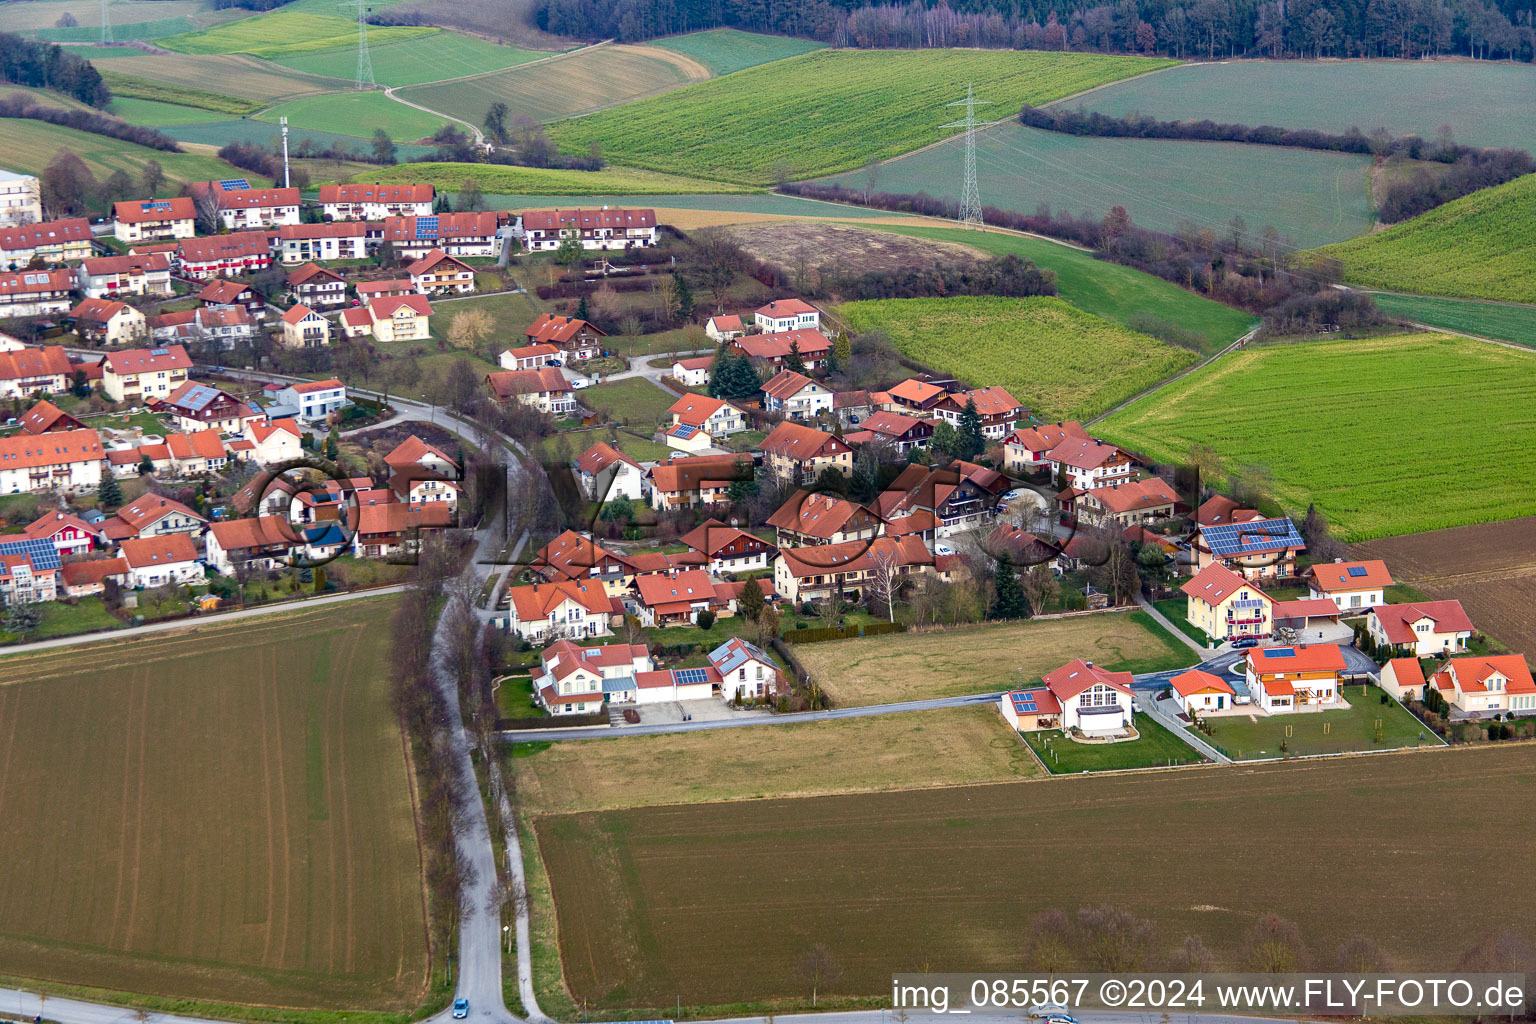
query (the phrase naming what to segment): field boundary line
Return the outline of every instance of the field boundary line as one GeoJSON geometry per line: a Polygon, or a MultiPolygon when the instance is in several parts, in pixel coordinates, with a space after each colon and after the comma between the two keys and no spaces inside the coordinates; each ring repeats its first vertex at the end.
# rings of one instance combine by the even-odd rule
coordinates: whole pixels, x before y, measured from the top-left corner
{"type": "Polygon", "coordinates": [[[1262,323],[1210,356],[1193,364],[1098,415],[1084,421],[1084,426],[1089,426],[1099,422],[1139,401],[1149,397],[1179,380],[1215,362],[1225,355],[1242,348],[1261,330],[1262,323]]]}
{"type": "Polygon", "coordinates": [[[1186,61],[1182,59],[1177,59],[1176,63],[1157,68],[1150,69],[1127,77],[1088,88],[1045,104],[1037,109],[1048,110],[1055,106],[1073,101],[1101,90],[1150,76],[1184,67],[1190,67],[1213,63],[1223,63],[1219,61],[1186,61]]]}
{"type": "Polygon", "coordinates": [[[507,67],[468,75],[422,83],[392,87],[405,89],[456,83],[503,73],[522,68],[555,61],[588,51],[609,46],[616,43],[616,39],[606,39],[601,41],[507,67]]]}
{"type": "MultiPolygon", "coordinates": [[[[1535,351],[1532,347],[1500,339],[1496,339],[1453,329],[1405,319],[1403,322],[1428,332],[1460,337],[1484,343],[1527,353],[1535,351]]],[[[1515,308],[1536,309],[1536,306],[1517,303],[1499,303],[1492,300],[1461,299],[1445,296],[1432,296],[1393,292],[1377,289],[1364,289],[1341,283],[1333,286],[1337,290],[1369,295],[1379,294],[1402,295],[1412,298],[1447,299],[1454,301],[1475,301],[1484,302],[1490,305],[1501,305],[1515,308]]]]}

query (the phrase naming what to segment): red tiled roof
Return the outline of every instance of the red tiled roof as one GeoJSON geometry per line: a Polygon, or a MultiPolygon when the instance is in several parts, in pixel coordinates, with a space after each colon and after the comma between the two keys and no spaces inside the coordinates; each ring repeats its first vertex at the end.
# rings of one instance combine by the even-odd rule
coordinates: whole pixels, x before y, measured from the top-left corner
{"type": "Polygon", "coordinates": [[[237,301],[241,295],[251,291],[247,285],[227,279],[221,278],[209,282],[198,293],[196,297],[203,302],[218,304],[229,304],[237,301]]]}
{"type": "Polygon", "coordinates": [[[283,322],[290,324],[297,325],[310,315],[314,314],[314,310],[301,303],[294,306],[283,314],[282,318],[283,322]]]}
{"type": "Polygon", "coordinates": [[[104,454],[98,433],[93,429],[85,428],[34,435],[24,432],[0,439],[0,467],[9,469],[53,466],[103,460],[104,454]]]}
{"type": "Polygon", "coordinates": [[[606,442],[598,442],[582,453],[576,460],[577,469],[583,473],[596,474],[616,462],[624,462],[638,469],[640,464],[606,442]]]}
{"type": "Polygon", "coordinates": [[[158,565],[175,564],[197,560],[198,555],[191,537],[185,533],[172,533],[153,537],[124,539],[118,547],[130,569],[158,565]]]}
{"type": "Polygon", "coordinates": [[[869,541],[859,540],[807,547],[782,549],[780,555],[792,576],[799,577],[863,571],[875,567],[877,557],[893,559],[895,565],[931,565],[934,557],[920,537],[905,536],[900,538],[882,537],[869,541]]]}
{"type": "Polygon", "coordinates": [[[24,432],[32,434],[40,434],[52,431],[54,427],[61,424],[67,429],[85,429],[82,423],[45,399],[39,401],[20,418],[19,423],[24,432]]]}
{"type": "Polygon", "coordinates": [[[114,317],[131,309],[127,304],[114,300],[102,298],[84,298],[71,311],[69,316],[77,320],[93,323],[106,324],[114,317]]]}
{"type": "Polygon", "coordinates": [[[1425,617],[1433,621],[1432,633],[1472,632],[1474,627],[1460,602],[1456,599],[1375,606],[1372,610],[1389,642],[1395,644],[1412,644],[1419,638],[1412,625],[1425,617]]]}
{"type": "Polygon", "coordinates": [[[1177,504],[1178,497],[1166,482],[1157,476],[1146,480],[1129,482],[1091,489],[1084,496],[1092,498],[1114,514],[1122,514],[1177,504]]]}
{"type": "Polygon", "coordinates": [[[44,292],[69,292],[75,287],[75,276],[68,268],[55,270],[29,270],[0,276],[0,295],[32,295],[44,292]]]}
{"type": "Polygon", "coordinates": [[[287,275],[287,282],[292,285],[298,285],[306,283],[317,277],[322,277],[335,281],[345,281],[340,275],[327,268],[322,267],[313,262],[308,262],[287,275]]]}
{"type": "Polygon", "coordinates": [[[1276,621],[1291,619],[1334,618],[1340,614],[1338,607],[1333,601],[1326,599],[1301,599],[1292,601],[1274,602],[1272,615],[1276,621]]]}
{"type": "Polygon", "coordinates": [[[761,390],[770,397],[783,401],[787,400],[807,387],[815,385],[815,381],[801,373],[786,369],[780,371],[762,385],[761,390]]]}
{"type": "Polygon", "coordinates": [[[187,238],[180,241],[179,246],[183,262],[198,263],[270,255],[270,245],[266,233],[259,231],[246,231],[198,238],[187,238]]]}
{"type": "Polygon", "coordinates": [[[192,197],[183,196],[160,200],[119,201],[115,203],[113,215],[116,221],[122,223],[137,223],[167,220],[189,220],[195,218],[195,207],[192,197]]]}
{"type": "Polygon", "coordinates": [[[93,234],[89,221],[84,218],[69,218],[4,228],[0,228],[0,251],[30,250],[71,241],[91,241],[93,234]]]}
{"type": "Polygon", "coordinates": [[[371,316],[375,319],[389,319],[399,308],[408,307],[419,316],[430,316],[433,311],[427,296],[417,294],[392,296],[379,296],[368,300],[368,308],[371,316]]]}
{"type": "Polygon", "coordinates": [[[1037,426],[1016,430],[1006,439],[1006,443],[1022,447],[1029,451],[1040,453],[1049,452],[1069,437],[1088,438],[1088,434],[1077,421],[1065,421],[1052,424],[1042,424],[1037,426]]]}
{"type": "Polygon", "coordinates": [[[431,202],[435,197],[434,185],[428,184],[352,184],[342,183],[321,185],[318,198],[321,204],[332,204],[349,203],[355,204],[374,203],[389,204],[431,202]]]}
{"type": "Polygon", "coordinates": [[[1315,644],[1286,647],[1256,648],[1248,652],[1248,662],[1255,674],[1327,671],[1341,672],[1347,667],[1342,653],[1337,644],[1315,644]]]}
{"type": "Polygon", "coordinates": [[[824,431],[786,420],[777,425],[758,446],[762,451],[796,460],[833,456],[852,451],[850,447],[837,437],[824,431]]]}
{"type": "Polygon", "coordinates": [[[524,332],[524,336],[535,342],[550,343],[563,345],[584,332],[588,332],[600,336],[606,336],[604,332],[585,320],[553,314],[546,313],[540,315],[524,332]]]}
{"type": "Polygon", "coordinates": [[[220,209],[262,209],[291,206],[298,206],[300,202],[300,190],[296,188],[258,188],[225,190],[215,181],[212,185],[220,209]]]}
{"type": "MultiPolygon", "coordinates": [[[[171,514],[182,514],[206,523],[207,519],[181,503],[150,492],[117,510],[116,516],[138,532],[171,514]]],[[[167,447],[162,445],[149,447],[167,447]]]]}
{"type": "Polygon", "coordinates": [[[1355,562],[1330,562],[1313,564],[1304,574],[1311,577],[1313,588],[1324,593],[1384,588],[1392,585],[1393,581],[1384,562],[1380,560],[1367,560],[1355,562]],[[1357,574],[1351,575],[1350,569],[1360,570],[1357,574]]]}
{"type": "Polygon", "coordinates": [[[1097,684],[1102,684],[1129,695],[1133,677],[1131,672],[1110,672],[1079,659],[1075,659],[1067,664],[1045,675],[1043,679],[1047,687],[1059,700],[1064,702],[1097,684]]]}
{"type": "Polygon", "coordinates": [[[88,276],[103,276],[113,274],[129,274],[168,271],[170,267],[170,258],[165,252],[139,255],[118,255],[86,259],[81,262],[88,276]]]}
{"type": "Polygon", "coordinates": [[[727,406],[725,400],[693,394],[687,394],[677,400],[668,411],[679,423],[697,427],[702,426],[716,413],[727,406]]]}
{"type": "Polygon", "coordinates": [[[816,308],[803,300],[795,298],[780,300],[774,300],[759,308],[755,312],[767,317],[780,318],[818,312],[816,308]]]}
{"type": "Polygon", "coordinates": [[[49,346],[38,348],[26,348],[0,353],[0,380],[12,380],[55,375],[72,375],[74,370],[64,349],[60,346],[49,346]]]}
{"type": "Polygon", "coordinates": [[[182,345],[170,345],[162,348],[143,348],[109,352],[105,357],[105,368],[117,375],[128,375],[179,369],[191,369],[192,360],[182,345]]]}
{"type": "Polygon", "coordinates": [[[559,367],[542,367],[536,369],[499,371],[488,374],[487,380],[496,395],[503,399],[517,395],[542,392],[567,393],[573,390],[559,367]]]}
{"type": "Polygon", "coordinates": [[[629,209],[617,208],[604,209],[536,210],[523,212],[524,229],[548,231],[563,228],[595,229],[600,228],[646,228],[655,227],[657,223],[654,209],[640,208],[629,209]]]}
{"type": "Polygon", "coordinates": [[[434,249],[408,266],[405,271],[413,277],[427,273],[443,263],[450,263],[463,270],[471,270],[470,266],[438,249],[434,249]]]}
{"type": "Polygon", "coordinates": [[[1201,692],[1214,692],[1232,695],[1234,691],[1230,684],[1218,676],[1196,669],[1192,669],[1169,678],[1170,687],[1181,696],[1187,697],[1201,692]]]}
{"type": "Polygon", "coordinates": [[[1258,599],[1269,601],[1273,605],[1272,600],[1255,586],[1221,563],[1213,562],[1180,587],[1182,593],[1203,601],[1212,607],[1216,606],[1240,590],[1246,588],[1258,599]]]}
{"type": "Polygon", "coordinates": [[[225,458],[226,452],[219,431],[213,428],[184,434],[180,433],[167,435],[166,443],[172,457],[179,460],[195,458],[212,459],[225,458]]]}
{"type": "Polygon", "coordinates": [[[65,584],[70,587],[78,587],[101,583],[109,576],[121,576],[127,573],[129,567],[125,559],[118,557],[103,559],[97,559],[65,563],[62,567],[62,574],[65,584]]]}
{"type": "Polygon", "coordinates": [[[518,618],[524,621],[547,618],[548,613],[568,599],[586,609],[589,614],[605,614],[612,608],[601,583],[568,581],[564,580],[509,588],[508,594],[518,618]]]}
{"type": "Polygon", "coordinates": [[[787,358],[796,345],[799,353],[804,358],[820,358],[831,351],[832,343],[820,331],[810,328],[803,328],[787,331],[748,335],[733,340],[731,344],[750,357],[773,360],[787,358]]]}
{"type": "Polygon", "coordinates": [[[1109,462],[1120,454],[1120,448],[1090,437],[1068,437],[1048,452],[1046,457],[1049,461],[1085,470],[1099,467],[1109,462]]]}

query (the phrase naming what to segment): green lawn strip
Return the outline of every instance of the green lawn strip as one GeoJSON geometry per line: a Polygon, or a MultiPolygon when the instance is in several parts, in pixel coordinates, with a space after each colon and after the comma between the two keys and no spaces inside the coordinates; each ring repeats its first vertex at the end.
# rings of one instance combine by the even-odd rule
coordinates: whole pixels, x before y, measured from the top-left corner
{"type": "Polygon", "coordinates": [[[123,627],[124,623],[109,612],[98,596],[80,598],[74,605],[59,601],[43,602],[37,605],[42,617],[38,628],[25,636],[0,631],[0,643],[11,644],[123,627]]]}
{"type": "Polygon", "coordinates": [[[1053,774],[1074,774],[1086,771],[1103,771],[1199,763],[1205,760],[1197,751],[1147,715],[1139,712],[1133,716],[1133,723],[1139,734],[1138,739],[1112,743],[1079,743],[1055,731],[1021,733],[1024,739],[1053,774]]]}
{"type": "Polygon", "coordinates": [[[238,116],[254,113],[268,104],[262,101],[241,98],[189,87],[155,81],[107,69],[101,76],[116,98],[134,98],[198,108],[238,116]]]}
{"type": "Polygon", "coordinates": [[[1187,601],[1185,597],[1175,597],[1153,602],[1154,608],[1171,622],[1183,633],[1203,646],[1209,645],[1210,640],[1203,631],[1192,625],[1186,617],[1187,601]]]}
{"type": "Polygon", "coordinates": [[[515,675],[503,679],[496,685],[496,703],[498,711],[504,718],[515,718],[546,717],[548,713],[535,702],[532,683],[529,675],[515,675]]]}
{"type": "Polygon", "coordinates": [[[1157,639],[1163,649],[1159,652],[1142,658],[1126,659],[1101,665],[1108,670],[1142,674],[1188,667],[1198,663],[1198,655],[1185,644],[1170,636],[1165,629],[1143,610],[1136,609],[1124,614],[1157,639]]]}
{"type": "Polygon", "coordinates": [[[366,171],[354,176],[353,181],[371,183],[375,181],[432,184],[440,191],[456,195],[467,181],[474,181],[487,196],[498,195],[510,198],[498,200],[496,208],[518,209],[549,205],[541,200],[527,200],[525,196],[597,196],[744,193],[760,191],[754,187],[629,168],[609,166],[599,171],[589,171],[448,162],[419,162],[366,171]]]}
{"type": "Polygon", "coordinates": [[[677,401],[677,397],[651,381],[643,378],[629,378],[615,382],[596,385],[581,392],[579,398],[583,405],[595,410],[606,411],[619,421],[628,424],[630,428],[639,431],[650,425],[660,424],[667,416],[667,410],[677,401]]]}
{"type": "Polygon", "coordinates": [[[1346,685],[1342,694],[1349,708],[1316,712],[1270,715],[1207,717],[1213,732],[1203,737],[1232,759],[1245,760],[1385,749],[1442,745],[1418,720],[1390,697],[1382,704],[1383,690],[1373,686],[1346,685]],[[1376,721],[1382,724],[1382,740],[1375,740],[1376,721]]]}
{"type": "Polygon", "coordinates": [[[1376,291],[1372,297],[1380,308],[1413,321],[1445,329],[1536,348],[1536,306],[1400,294],[1376,291]]]}
{"type": "Polygon", "coordinates": [[[824,48],[825,44],[808,40],[749,32],[728,28],[719,28],[652,40],[648,45],[667,49],[696,59],[716,75],[723,75],[824,48]]]}

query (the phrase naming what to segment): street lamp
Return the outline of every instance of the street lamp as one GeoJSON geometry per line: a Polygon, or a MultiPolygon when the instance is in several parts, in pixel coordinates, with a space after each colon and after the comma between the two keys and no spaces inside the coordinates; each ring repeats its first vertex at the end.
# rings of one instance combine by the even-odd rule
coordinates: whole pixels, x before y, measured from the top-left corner
{"type": "Polygon", "coordinates": [[[504,937],[504,952],[509,952],[510,934],[510,928],[511,927],[504,925],[502,929],[504,937]]]}

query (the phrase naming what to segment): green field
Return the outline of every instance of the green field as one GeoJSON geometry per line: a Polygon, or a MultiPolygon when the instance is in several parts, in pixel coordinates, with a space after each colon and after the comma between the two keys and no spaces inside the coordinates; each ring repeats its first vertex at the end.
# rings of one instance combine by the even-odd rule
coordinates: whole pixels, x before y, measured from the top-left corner
{"type": "Polygon", "coordinates": [[[264,106],[264,102],[226,95],[221,93],[170,84],[112,70],[102,72],[103,79],[111,90],[115,99],[132,98],[197,108],[218,113],[241,116],[256,112],[264,106]]]}
{"type": "Polygon", "coordinates": [[[1142,321],[1138,318],[1148,316],[1198,335],[1200,353],[1209,355],[1234,341],[1255,326],[1256,319],[1246,313],[1195,294],[1146,273],[1096,258],[1090,252],[1040,238],[993,231],[978,232],[952,228],[907,227],[870,225],[874,228],[915,237],[962,243],[994,255],[1015,254],[1057,274],[1058,296],[1080,309],[1131,327],[1142,321]]]}
{"type": "Polygon", "coordinates": [[[6,658],[0,666],[0,818],[26,824],[26,841],[8,844],[6,885],[0,888],[0,973],[46,984],[87,986],[154,997],[302,1008],[411,1011],[424,997],[426,957],[421,882],[408,769],[387,686],[386,598],[172,634],[6,658]]]}
{"type": "MultiPolygon", "coordinates": [[[[337,78],[307,75],[285,70],[252,57],[235,54],[143,54],[138,51],[123,51],[140,55],[130,58],[109,57],[92,61],[101,73],[125,74],[171,86],[266,102],[271,102],[296,96],[347,89],[351,81],[337,78]]],[[[331,69],[338,74],[350,77],[353,67],[341,60],[331,69]]]]}
{"type": "MultiPolygon", "coordinates": [[[[90,29],[99,37],[99,3],[80,3],[76,0],[30,0],[26,2],[0,3],[0,30],[15,32],[28,32],[39,29],[53,28],[60,17],[66,13],[73,15],[80,23],[78,27],[90,29]]],[[[206,15],[210,5],[203,0],[110,0],[109,15],[114,27],[134,25],[171,18],[187,18],[206,15]]]]}
{"type": "Polygon", "coordinates": [[[1466,339],[1429,334],[1356,340],[1324,341],[1247,349],[1224,357],[1096,424],[1095,433],[1157,460],[1183,460],[1194,445],[1210,444],[1232,470],[1256,465],[1269,473],[1272,498],[1298,517],[1313,500],[1341,539],[1353,541],[1536,514],[1536,496],[1527,485],[1536,469],[1536,437],[1528,430],[1536,394],[1536,354],[1466,339]],[[1477,467],[1475,487],[1467,485],[1468,460],[1496,445],[1500,457],[1477,467]]]}
{"type": "Polygon", "coordinates": [[[1532,95],[1529,69],[1519,64],[1487,61],[1403,61],[1399,60],[1303,61],[1244,60],[1186,65],[1142,79],[1111,85],[1083,99],[1087,108],[1121,117],[1134,111],[1162,120],[1199,120],[1342,131],[1356,125],[1364,132],[1383,126],[1396,135],[1413,134],[1432,140],[1441,124],[1452,124],[1458,142],[1483,147],[1512,146],[1536,152],[1536,123],[1532,117],[1532,95]]]}
{"type": "Polygon", "coordinates": [[[1311,714],[1296,714],[1256,717],[1217,716],[1204,719],[1213,729],[1207,740],[1233,759],[1246,760],[1355,751],[1385,750],[1400,747],[1439,746],[1443,743],[1396,701],[1381,702],[1385,692],[1376,686],[1345,686],[1343,695],[1350,707],[1311,714]],[[1376,723],[1381,723],[1381,740],[1376,739],[1376,723]]]}
{"type": "Polygon", "coordinates": [[[276,125],[282,116],[288,116],[290,125],[324,132],[371,137],[376,129],[383,128],[395,141],[412,142],[430,136],[446,123],[446,119],[394,101],[379,91],[301,97],[268,109],[258,116],[260,120],[276,125]]]}
{"type": "Polygon", "coordinates": [[[954,374],[974,386],[1002,385],[1040,419],[1086,418],[1098,414],[1195,361],[1197,355],[1080,310],[1058,298],[959,297],[940,299],[897,299],[849,303],[837,308],[854,332],[883,331],[904,355],[942,372],[954,374]]]}
{"type": "Polygon", "coordinates": [[[206,122],[212,114],[207,110],[171,103],[127,97],[122,98],[114,97],[106,112],[134,124],[157,127],[169,127],[206,122]]]}
{"type": "Polygon", "coordinates": [[[958,115],[944,104],[963,97],[962,83],[973,82],[977,95],[992,100],[1001,117],[1024,102],[1041,103],[1171,63],[1155,59],[1070,53],[962,50],[865,51],[825,50],[748,70],[624,108],[554,126],[550,136],[566,151],[583,154],[592,142],[600,142],[607,157],[624,165],[753,184],[770,184],[781,173],[798,178],[857,168],[873,159],[885,159],[944,138],[952,131],[938,127],[958,115]]]}
{"type": "MultiPolygon", "coordinates": [[[[1217,143],[1077,137],[1005,123],[978,134],[976,152],[982,204],[1030,212],[1043,203],[1063,213],[1076,214],[1085,209],[1098,217],[1115,205],[1124,205],[1136,224],[1162,231],[1174,231],[1185,221],[1218,228],[1240,214],[1256,234],[1270,224],[1293,245],[1308,247],[1352,238],[1369,227],[1373,217],[1367,189],[1368,157],[1297,149],[1217,143]]],[[[880,165],[876,189],[896,193],[919,193],[957,198],[963,143],[959,138],[880,165]]],[[[835,180],[850,188],[865,188],[868,174],[856,170],[835,180]]]]}
{"type": "Polygon", "coordinates": [[[415,87],[401,92],[401,97],[480,125],[491,102],[505,102],[513,112],[546,121],[588,113],[686,84],[690,79],[680,66],[645,52],[649,47],[618,48],[607,46],[587,49],[524,67],[455,82],[415,87]]]}
{"type": "Polygon", "coordinates": [[[1536,301],[1536,244],[1532,244],[1536,223],[1536,174],[1530,174],[1500,186],[1472,193],[1377,234],[1326,247],[1320,251],[1343,261],[1347,281],[1381,288],[1416,293],[1529,302],[1536,301]]]}
{"type": "MultiPolygon", "coordinates": [[[[370,29],[369,54],[376,81],[385,86],[413,85],[504,69],[552,54],[500,45],[459,33],[447,31],[375,45],[370,29]]],[[[355,35],[353,41],[339,51],[285,53],[274,59],[276,63],[303,72],[319,75],[345,74],[350,61],[355,61],[355,35]]]]}
{"type": "Polygon", "coordinates": [[[1536,348],[1536,307],[1531,306],[1386,293],[1373,293],[1372,297],[1379,307],[1391,313],[1419,322],[1446,329],[1514,343],[1536,348]]]}
{"type": "Polygon", "coordinates": [[[581,403],[591,409],[610,413],[612,417],[624,422],[633,430],[642,434],[650,427],[663,421],[671,423],[666,411],[678,400],[675,396],[649,380],[641,378],[630,378],[621,381],[596,385],[581,392],[578,397],[581,403]]]}
{"type": "Polygon", "coordinates": [[[1086,772],[1175,766],[1203,762],[1206,758],[1145,713],[1133,715],[1134,725],[1140,735],[1137,739],[1113,743],[1081,743],[1065,737],[1058,731],[1021,733],[1023,738],[1052,773],[1060,775],[1086,772]]]}
{"type": "MultiPolygon", "coordinates": [[[[113,38],[115,42],[148,41],[152,40],[160,43],[164,38],[195,31],[200,27],[196,21],[185,17],[176,17],[136,22],[113,27],[113,38]]],[[[95,25],[84,25],[73,27],[52,27],[33,30],[27,34],[36,38],[56,42],[94,42],[100,38],[99,19],[95,25]]]]}
{"type": "Polygon", "coordinates": [[[699,61],[717,76],[727,74],[823,48],[825,44],[808,40],[721,28],[652,40],[649,44],[679,53],[699,61]]]}
{"type": "Polygon", "coordinates": [[[149,160],[158,161],[172,181],[161,190],[161,195],[175,195],[182,183],[226,178],[236,174],[266,185],[266,180],[234,168],[216,157],[199,153],[169,153],[102,136],[31,120],[6,120],[4,158],[9,169],[30,174],[40,174],[61,148],[79,156],[99,179],[120,168],[136,178],[149,160]]]}
{"type": "MultiPolygon", "coordinates": [[[[314,13],[294,7],[283,8],[208,29],[157,39],[157,45],[187,54],[218,54],[241,53],[268,59],[290,54],[351,48],[355,55],[357,28],[354,20],[331,13],[314,13]]],[[[436,33],[442,30],[429,27],[372,27],[368,34],[370,47],[436,33]]],[[[345,74],[349,68],[344,64],[340,69],[345,74]]]]}
{"type": "Polygon", "coordinates": [[[400,165],[359,174],[355,180],[366,182],[430,183],[439,191],[458,192],[466,179],[474,179],[484,193],[510,196],[520,194],[541,196],[550,194],[615,196],[620,195],[662,195],[681,192],[700,194],[746,191],[748,187],[660,174],[655,172],[613,167],[594,172],[502,165],[425,162],[400,165]]]}

